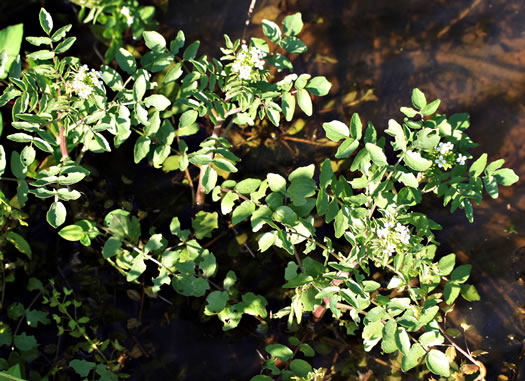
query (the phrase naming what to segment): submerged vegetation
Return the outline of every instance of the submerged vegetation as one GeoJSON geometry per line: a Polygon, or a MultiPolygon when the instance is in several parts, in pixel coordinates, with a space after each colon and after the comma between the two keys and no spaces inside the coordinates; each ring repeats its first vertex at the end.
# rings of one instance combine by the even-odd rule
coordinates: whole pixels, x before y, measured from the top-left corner
{"type": "MultiPolygon", "coordinates": [[[[300,36],[304,23],[300,12],[285,17],[281,25],[266,19],[261,22],[265,38],[233,40],[227,35],[215,58],[199,54],[200,41],[187,41],[182,30],[169,42],[156,29],[153,7],[141,7],[137,1],[73,1],[80,6],[79,20],[104,26],[101,40],[108,43],[101,66],[92,68],[67,52],[77,43],[69,25],[60,25],[43,7],[38,15],[43,34],[24,37],[35,49],[22,60],[19,53],[24,29],[19,24],[0,31],[0,78],[4,78],[0,102],[4,127],[0,149],[1,279],[0,376],[9,379],[113,379],[133,377],[133,367],[126,362],[147,352],[131,334],[107,334],[105,311],[97,311],[94,278],[100,275],[111,288],[126,287],[131,298],[140,302],[139,319],[124,316],[129,331],[139,328],[147,299],[164,300],[167,312],[173,301],[195,305],[202,320],[217,319],[226,335],[246,321],[251,332],[268,333],[275,318],[285,322],[288,335],[266,343],[261,370],[252,374],[252,380],[327,380],[349,375],[350,369],[314,365],[324,329],[341,336],[358,338],[364,350],[391,362],[392,375],[418,370],[418,377],[484,379],[487,370],[480,357],[484,352],[456,343],[457,329],[447,326],[446,316],[460,297],[469,302],[480,300],[476,288],[467,282],[473,266],[459,263],[455,254],[442,252],[433,232],[444,228],[425,213],[424,199],[437,198],[452,212],[461,209],[471,223],[474,219],[474,204],[480,204],[485,193],[497,199],[500,186],[510,186],[519,180],[513,170],[503,167],[504,160],[489,161],[487,153],[475,158],[469,151],[477,145],[465,133],[470,126],[469,114],[440,114],[440,99],[431,101],[417,88],[411,93],[410,106],[403,107],[383,132],[354,112],[348,122],[334,120],[322,124],[322,130],[336,152],[326,159],[279,173],[275,171],[252,177],[242,166],[243,152],[229,141],[233,130],[271,133],[284,122],[294,122],[299,112],[312,117],[316,100],[329,94],[332,85],[325,77],[295,72],[291,56],[308,51],[300,36]],[[116,206],[105,188],[110,187],[103,175],[116,159],[115,150],[126,156],[115,164],[139,171],[155,169],[154,181],[162,182],[168,172],[179,180],[168,191],[177,211],[158,221],[130,202],[116,206]],[[85,265],[89,275],[72,287],[66,276],[44,265],[55,260],[41,256],[32,228],[42,207],[51,231],[73,250],[70,267],[85,265]],[[216,242],[225,237],[252,256],[240,261],[216,242]],[[131,49],[122,38],[128,32],[141,43],[140,49],[131,49]],[[269,271],[254,268],[263,255],[272,264],[269,271]]],[[[156,198],[155,184],[147,184],[147,197],[156,198]]],[[[131,191],[139,185],[122,176],[131,191]]]]}

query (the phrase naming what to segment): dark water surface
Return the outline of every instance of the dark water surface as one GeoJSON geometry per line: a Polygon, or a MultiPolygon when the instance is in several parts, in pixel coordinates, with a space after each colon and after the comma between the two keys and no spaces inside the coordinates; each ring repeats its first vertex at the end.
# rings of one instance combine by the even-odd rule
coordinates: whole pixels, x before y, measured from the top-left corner
{"type": "MultiPolygon", "coordinates": [[[[401,121],[400,106],[409,105],[412,88],[419,87],[430,99],[441,98],[441,113],[469,112],[471,116],[470,136],[480,144],[473,154],[489,153],[489,161],[501,158],[525,180],[525,2],[521,0],[465,0],[455,1],[389,0],[355,1],[331,0],[258,0],[248,35],[261,36],[260,23],[263,18],[280,21],[287,14],[302,12],[305,28],[300,36],[310,49],[293,60],[296,71],[326,76],[334,84],[329,97],[316,99],[314,116],[295,137],[312,141],[323,136],[321,122],[338,119],[348,122],[353,112],[384,130],[390,117],[401,121]]],[[[488,380],[525,380],[523,361],[525,342],[525,184],[523,180],[509,189],[501,189],[498,200],[487,199],[475,208],[475,222],[469,225],[461,211],[451,215],[434,199],[425,204],[430,216],[445,228],[436,235],[441,244],[438,254],[456,252],[460,262],[473,264],[471,281],[480,292],[481,302],[461,303],[447,316],[448,326],[458,328],[463,321],[473,326],[466,334],[470,350],[486,350],[488,354],[480,358],[488,368],[488,380]]],[[[135,349],[144,355],[129,363],[136,379],[159,380],[245,380],[257,373],[261,363],[257,350],[263,351],[265,340],[284,339],[284,327],[277,325],[267,333],[254,333],[256,322],[244,322],[237,331],[222,334],[219,323],[194,321],[201,306],[180,297],[173,308],[160,301],[147,301],[142,318],[144,324],[137,332],[135,349]]],[[[187,41],[200,40],[203,54],[218,55],[223,33],[239,39],[250,1],[230,0],[173,1],[167,2],[167,10],[159,15],[162,32],[172,39],[179,28],[185,30],[187,41]]],[[[242,165],[246,174],[260,176],[269,171],[287,171],[293,167],[321,160],[330,154],[330,149],[287,139],[279,134],[262,138],[251,148],[243,136],[232,133],[230,138],[246,156],[242,165]]],[[[137,204],[161,221],[174,214],[185,214],[182,200],[172,200],[175,179],[169,177],[159,180],[159,172],[145,167],[120,169],[117,161],[114,167],[108,166],[108,172],[120,172],[130,179],[140,181],[132,187],[116,190],[114,196],[137,204]],[[137,194],[128,195],[132,188],[137,194]]],[[[253,286],[264,291],[270,289],[282,270],[265,258],[251,261],[242,271],[258,273],[253,286]],[[261,275],[261,268],[271,275],[261,275]]],[[[0,3],[0,13],[13,16],[8,21],[0,14],[1,27],[13,23],[16,17],[24,17],[23,22],[34,23],[39,5],[33,1],[25,10],[16,5],[9,11],[4,0],[0,3]]],[[[374,360],[374,356],[388,360],[375,352],[358,368],[361,374],[373,367],[376,379],[386,379],[391,370],[374,360]]],[[[43,3],[67,13],[70,9],[57,1],[43,3]]],[[[135,315],[140,307],[134,302],[122,308],[135,315]]],[[[331,354],[321,358],[316,366],[330,366],[331,354]]],[[[97,58],[87,49],[80,53],[95,63],[97,58]]],[[[354,369],[344,379],[362,379],[354,369]]],[[[89,42],[88,29],[79,27],[80,31],[89,42]]],[[[339,360],[352,355],[347,351],[339,355],[339,360]]],[[[129,162],[129,151],[121,161],[129,162]]],[[[229,244],[224,239],[217,247],[229,244]]],[[[274,312],[282,307],[276,302],[274,312]]],[[[464,347],[463,337],[457,342],[464,347]]]]}

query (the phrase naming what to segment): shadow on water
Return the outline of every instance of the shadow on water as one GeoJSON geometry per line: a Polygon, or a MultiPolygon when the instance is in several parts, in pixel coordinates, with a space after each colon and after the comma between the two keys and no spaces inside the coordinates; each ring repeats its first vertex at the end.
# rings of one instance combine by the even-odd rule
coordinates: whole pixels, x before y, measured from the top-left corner
{"type": "MultiPolygon", "coordinates": [[[[474,153],[488,152],[490,159],[503,157],[521,178],[525,178],[525,59],[525,6],[522,0],[472,0],[427,2],[412,0],[381,1],[309,0],[258,0],[248,35],[260,36],[260,22],[264,18],[281,20],[286,14],[301,11],[306,25],[301,37],[309,47],[309,52],[294,60],[296,71],[325,75],[334,85],[329,99],[317,99],[315,118],[305,120],[305,127],[294,136],[311,142],[322,135],[321,122],[335,119],[348,121],[354,111],[383,130],[390,118],[401,119],[399,107],[408,103],[412,87],[419,87],[431,98],[440,98],[442,113],[467,112],[471,114],[470,136],[481,145],[474,153]]],[[[441,244],[439,254],[456,252],[461,263],[473,263],[472,280],[482,297],[479,303],[460,303],[447,318],[449,326],[458,327],[465,321],[473,327],[466,333],[470,349],[484,349],[489,353],[481,358],[488,368],[490,380],[500,374],[515,380],[525,379],[523,364],[525,328],[525,185],[522,181],[509,189],[501,190],[500,199],[483,201],[475,210],[476,221],[470,225],[460,212],[451,215],[432,199],[426,204],[432,217],[445,228],[436,235],[441,244]]],[[[254,333],[255,323],[246,318],[237,331],[224,335],[217,321],[199,322],[200,305],[184,298],[164,295],[176,303],[172,307],[160,301],[146,300],[142,325],[135,337],[142,355],[130,363],[138,380],[247,379],[259,369],[261,361],[256,349],[262,349],[267,342],[283,335],[284,327],[276,325],[267,332],[254,333]],[[159,315],[164,315],[163,324],[158,322],[159,315]]],[[[172,38],[179,28],[184,30],[188,41],[200,38],[203,53],[217,56],[223,33],[240,38],[249,1],[227,0],[204,0],[197,2],[169,1],[167,11],[160,16],[163,33],[172,38]]],[[[148,221],[167,221],[173,214],[189,220],[188,199],[173,200],[174,190],[182,180],[171,176],[159,177],[159,171],[146,167],[119,169],[117,164],[100,173],[109,176],[108,189],[113,189],[115,200],[126,201],[149,212],[148,221]],[[135,182],[134,195],[120,181],[121,174],[135,182]]],[[[243,173],[255,176],[271,171],[287,172],[295,166],[321,160],[330,154],[330,148],[284,138],[289,126],[283,125],[279,131],[273,130],[259,137],[255,144],[244,144],[249,136],[243,131],[234,132],[229,136],[244,154],[243,173]]],[[[256,273],[253,288],[269,292],[274,281],[264,274],[281,274],[280,265],[267,256],[253,260],[238,246],[230,244],[235,234],[229,232],[211,247],[240,271],[256,273]]],[[[137,302],[115,302],[121,309],[137,313],[137,302]]],[[[391,371],[388,367],[373,365],[379,380],[391,371]]],[[[269,303],[275,312],[283,305],[277,298],[269,303]]],[[[131,154],[127,152],[112,162],[127,162],[131,154]]],[[[329,367],[333,355],[326,354],[320,362],[329,367]]],[[[365,374],[367,365],[355,367],[365,374]]],[[[125,329],[126,321],[120,321],[120,329],[125,329]]],[[[357,380],[355,372],[346,376],[357,380]]]]}

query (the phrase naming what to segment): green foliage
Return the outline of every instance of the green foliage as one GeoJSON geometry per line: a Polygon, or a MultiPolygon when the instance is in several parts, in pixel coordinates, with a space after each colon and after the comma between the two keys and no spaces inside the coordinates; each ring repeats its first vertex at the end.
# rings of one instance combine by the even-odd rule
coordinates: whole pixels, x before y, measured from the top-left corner
{"type": "MultiPolygon", "coordinates": [[[[1,238],[30,259],[33,253],[27,240],[13,229],[25,224],[22,208],[33,196],[47,205],[47,221],[63,239],[91,247],[130,283],[144,283],[153,296],[170,286],[173,291],[185,297],[203,298],[203,315],[218,317],[225,331],[236,328],[244,317],[254,317],[265,325],[266,319],[287,317],[289,326],[300,325],[307,314],[329,312],[340,325],[361,336],[366,353],[378,345],[386,353],[398,353],[403,372],[423,364],[435,375],[447,377],[451,374],[450,359],[439,349],[448,337],[441,334],[440,323],[459,295],[468,301],[480,300],[475,287],[467,283],[472,266],[457,265],[454,253],[436,259],[437,244],[433,231],[442,227],[418,210],[426,193],[433,193],[452,209],[463,209],[468,220],[473,221],[473,203],[480,204],[484,188],[492,198],[498,197],[498,186],[512,186],[519,178],[499,160],[489,163],[486,153],[467,166],[473,143],[464,131],[469,127],[468,114],[438,115],[439,99],[429,103],[419,88],[412,91],[412,107],[402,107],[403,121],[390,120],[384,137],[369,122],[364,132],[360,116],[354,112],[349,124],[335,120],[322,125],[328,139],[337,144],[335,158],[348,160],[349,171],[335,173],[329,159],[294,169],[289,175],[269,173],[261,178],[228,177],[239,170],[240,157],[232,152],[232,144],[221,133],[222,125],[255,126],[268,122],[278,128],[282,120],[293,121],[297,106],[308,116],[313,115],[316,97],[328,95],[331,85],[325,77],[293,73],[292,61],[276,49],[299,55],[308,49],[298,36],[304,26],[300,13],[285,17],[282,27],[266,19],[261,23],[266,39],[253,38],[245,45],[226,37],[219,59],[199,55],[199,40],[188,44],[182,31],[169,43],[160,33],[150,30],[154,8],[109,1],[81,2],[80,20],[94,23],[94,31],[110,42],[101,71],[90,70],[76,58],[63,56],[76,41],[67,35],[71,26],[56,27],[50,14],[42,8],[38,17],[45,36],[26,38],[31,45],[47,47],[29,54],[24,70],[14,69],[20,43],[0,39],[0,48],[7,43],[0,64],[9,81],[0,99],[0,107],[12,102],[12,127],[18,131],[6,137],[22,148],[10,153],[9,168],[18,187],[11,202],[0,191],[0,215],[4,228],[1,238]],[[93,175],[81,162],[85,154],[102,154],[133,144],[133,163],[146,162],[165,171],[181,171],[194,194],[194,206],[204,206],[207,194],[222,212],[201,210],[192,214],[190,223],[173,216],[169,228],[144,226],[140,214],[117,208],[102,217],[68,215],[69,202],[83,198],[80,185],[93,175]],[[217,258],[209,247],[222,229],[249,226],[261,252],[277,252],[286,258],[282,287],[290,305],[268,314],[266,297],[248,291],[232,270],[218,271],[217,258]],[[130,28],[135,37],[143,39],[147,52],[141,57],[124,46],[122,36],[130,28]],[[197,145],[191,143],[206,122],[214,126],[212,134],[197,145]],[[189,168],[200,172],[194,187],[189,168]],[[279,73],[277,81],[271,74],[270,65],[279,73]],[[109,66],[114,57],[118,68],[109,66]],[[373,274],[379,271],[381,283],[373,274]]],[[[91,361],[75,359],[68,364],[79,376],[113,381],[120,365],[107,357],[111,342],[94,337],[89,317],[76,314],[82,305],[67,288],[59,289],[33,281],[31,290],[39,290],[58,328],[58,335],[67,334],[82,341],[77,347],[92,355],[91,361]]],[[[289,346],[270,343],[264,373],[251,380],[280,379],[322,380],[327,369],[315,369],[297,353],[311,358],[316,353],[311,345],[292,336],[289,346]]],[[[1,341],[23,353],[38,350],[36,337],[3,326],[1,341]]],[[[48,312],[12,303],[7,312],[11,319],[25,319],[31,328],[50,323],[48,312]]],[[[7,155],[0,146],[0,171],[7,170],[7,155]]]]}

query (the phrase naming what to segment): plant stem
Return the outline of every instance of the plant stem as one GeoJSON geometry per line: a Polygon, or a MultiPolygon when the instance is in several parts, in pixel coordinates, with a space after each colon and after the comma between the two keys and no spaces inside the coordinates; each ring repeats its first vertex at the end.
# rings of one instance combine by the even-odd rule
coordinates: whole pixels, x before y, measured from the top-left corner
{"type": "MultiPolygon", "coordinates": [[[[203,181],[207,168],[210,167],[210,163],[205,165],[201,166],[199,176],[198,184],[195,199],[195,203],[198,207],[202,207],[204,204],[206,193],[203,183],[203,181]]],[[[216,125],[215,125],[211,136],[215,138],[219,138],[221,129],[225,119],[241,111],[240,107],[228,111],[223,118],[219,118],[216,125]]],[[[214,155],[212,151],[206,155],[211,161],[214,155]]]]}
{"type": "Polygon", "coordinates": [[[247,29],[251,21],[252,16],[257,0],[251,0],[251,2],[248,11],[243,31],[241,40],[244,45],[246,42],[246,35],[247,29]]]}
{"type": "MultiPolygon", "coordinates": [[[[477,360],[470,354],[464,350],[458,345],[452,339],[441,326],[437,325],[440,331],[443,335],[454,347],[457,350],[464,356],[474,364],[478,366],[480,369],[480,377],[483,375],[486,375],[486,368],[482,362],[477,360]]],[[[477,378],[476,380],[483,380],[484,376],[481,378],[477,378]]]]}

